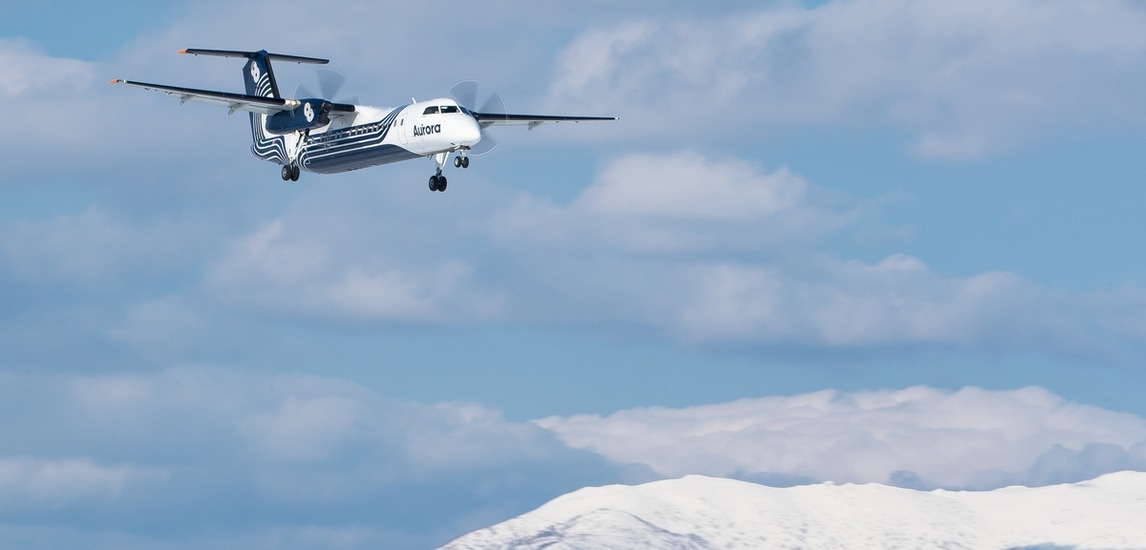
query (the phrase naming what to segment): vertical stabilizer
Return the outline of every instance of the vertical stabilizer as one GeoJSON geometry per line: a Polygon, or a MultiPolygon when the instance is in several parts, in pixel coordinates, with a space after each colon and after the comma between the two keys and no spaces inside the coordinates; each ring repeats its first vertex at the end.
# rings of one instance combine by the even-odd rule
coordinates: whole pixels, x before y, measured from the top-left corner
{"type": "Polygon", "coordinates": [[[244,80],[247,94],[263,97],[272,97],[277,98],[281,97],[278,88],[269,59],[269,54],[264,50],[255,53],[250,57],[244,69],[244,80]]]}

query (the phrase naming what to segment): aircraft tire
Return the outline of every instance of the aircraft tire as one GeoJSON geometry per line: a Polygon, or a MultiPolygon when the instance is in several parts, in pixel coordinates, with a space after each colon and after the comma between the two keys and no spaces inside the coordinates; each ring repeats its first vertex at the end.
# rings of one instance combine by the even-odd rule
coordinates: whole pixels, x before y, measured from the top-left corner
{"type": "Polygon", "coordinates": [[[281,172],[281,176],[284,181],[290,181],[292,177],[293,173],[289,165],[283,165],[281,172]]]}
{"type": "Polygon", "coordinates": [[[441,192],[445,192],[447,187],[447,178],[444,176],[439,176],[438,191],[441,192]]]}
{"type": "Polygon", "coordinates": [[[291,166],[291,181],[297,182],[299,180],[301,173],[301,168],[296,164],[291,166]]]}
{"type": "Polygon", "coordinates": [[[454,164],[455,168],[459,168],[462,166],[463,162],[462,157],[455,157],[454,160],[454,164]]]}
{"type": "Polygon", "coordinates": [[[463,157],[461,163],[461,167],[464,168],[468,168],[470,163],[469,158],[467,157],[463,157]]]}
{"type": "Polygon", "coordinates": [[[429,189],[433,192],[438,191],[438,176],[430,176],[429,183],[429,189]]]}

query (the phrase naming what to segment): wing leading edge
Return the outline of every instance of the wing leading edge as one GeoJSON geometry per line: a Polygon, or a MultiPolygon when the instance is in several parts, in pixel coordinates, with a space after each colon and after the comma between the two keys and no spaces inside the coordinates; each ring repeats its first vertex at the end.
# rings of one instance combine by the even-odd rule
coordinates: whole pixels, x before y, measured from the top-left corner
{"type": "Polygon", "coordinates": [[[154,91],[160,91],[179,98],[181,103],[192,101],[226,107],[232,112],[239,110],[262,114],[271,115],[296,108],[302,104],[298,100],[256,96],[243,94],[197,89],[117,79],[113,79],[110,83],[132,86],[154,91]]]}
{"type": "Polygon", "coordinates": [[[483,128],[495,125],[501,126],[510,125],[527,125],[530,129],[544,123],[551,122],[555,123],[566,122],[599,121],[616,121],[618,117],[608,116],[580,116],[546,115],[518,114],[473,112],[471,113],[483,128]]]}
{"type": "MultiPolygon", "coordinates": [[[[303,105],[301,100],[258,96],[234,93],[188,88],[118,79],[114,79],[109,83],[126,85],[150,90],[163,92],[168,95],[178,97],[181,103],[191,101],[219,106],[227,107],[231,113],[238,111],[244,111],[261,114],[270,115],[295,109],[303,105]]],[[[332,116],[336,113],[355,112],[352,105],[332,104],[332,116]]]]}

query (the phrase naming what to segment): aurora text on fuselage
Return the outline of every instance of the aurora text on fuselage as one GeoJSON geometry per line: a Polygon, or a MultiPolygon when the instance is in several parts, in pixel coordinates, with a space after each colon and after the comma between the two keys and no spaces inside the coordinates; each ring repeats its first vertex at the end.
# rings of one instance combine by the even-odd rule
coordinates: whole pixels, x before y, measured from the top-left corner
{"type": "Polygon", "coordinates": [[[413,130],[414,136],[422,136],[435,133],[441,133],[441,124],[436,124],[434,125],[425,125],[415,126],[413,130]]]}

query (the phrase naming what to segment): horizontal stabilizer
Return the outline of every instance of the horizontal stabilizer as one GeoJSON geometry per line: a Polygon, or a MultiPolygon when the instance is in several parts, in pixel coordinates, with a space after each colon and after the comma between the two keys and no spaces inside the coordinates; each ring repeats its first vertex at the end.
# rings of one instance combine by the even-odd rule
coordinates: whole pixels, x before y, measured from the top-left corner
{"type": "Polygon", "coordinates": [[[224,57],[238,57],[251,59],[264,53],[268,59],[276,61],[281,61],[312,64],[326,64],[330,61],[326,59],[283,54],[269,53],[262,51],[257,52],[228,50],[198,49],[190,49],[179,50],[180,54],[200,55],[224,57]]]}

